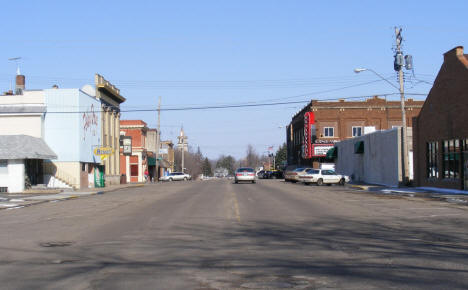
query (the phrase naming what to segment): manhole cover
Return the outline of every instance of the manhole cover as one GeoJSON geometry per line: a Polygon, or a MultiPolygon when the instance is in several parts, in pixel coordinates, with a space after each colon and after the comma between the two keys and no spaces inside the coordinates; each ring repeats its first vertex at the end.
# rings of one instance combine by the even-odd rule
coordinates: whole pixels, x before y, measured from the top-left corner
{"type": "Polygon", "coordinates": [[[40,243],[40,246],[45,247],[66,247],[72,245],[72,242],[68,241],[53,241],[51,242],[46,242],[40,243]]]}

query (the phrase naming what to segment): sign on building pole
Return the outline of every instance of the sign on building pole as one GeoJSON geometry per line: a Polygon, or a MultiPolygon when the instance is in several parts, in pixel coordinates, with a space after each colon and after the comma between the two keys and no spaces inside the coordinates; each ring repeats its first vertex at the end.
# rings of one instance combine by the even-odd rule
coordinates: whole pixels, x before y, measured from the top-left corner
{"type": "Polygon", "coordinates": [[[104,160],[114,153],[114,149],[111,147],[98,147],[94,149],[94,153],[95,155],[100,157],[102,161],[103,160],[104,160]]]}

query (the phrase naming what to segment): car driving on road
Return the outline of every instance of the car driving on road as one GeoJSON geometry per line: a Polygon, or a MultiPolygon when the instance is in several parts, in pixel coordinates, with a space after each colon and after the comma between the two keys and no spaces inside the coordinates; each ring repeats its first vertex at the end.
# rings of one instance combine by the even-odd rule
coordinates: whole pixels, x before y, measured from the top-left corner
{"type": "Polygon", "coordinates": [[[191,176],[189,174],[181,172],[172,172],[174,173],[170,173],[166,176],[161,177],[160,180],[163,181],[168,181],[191,180],[191,176]]]}
{"type": "Polygon", "coordinates": [[[299,176],[299,180],[305,184],[315,183],[319,186],[325,184],[336,184],[343,185],[350,180],[348,176],[344,175],[338,174],[333,170],[327,169],[308,169],[303,173],[299,176]]]}
{"type": "Polygon", "coordinates": [[[255,171],[253,168],[247,167],[240,167],[242,168],[238,168],[235,172],[235,175],[234,180],[235,178],[235,183],[237,183],[241,181],[243,181],[255,183],[256,181],[255,171]]]}

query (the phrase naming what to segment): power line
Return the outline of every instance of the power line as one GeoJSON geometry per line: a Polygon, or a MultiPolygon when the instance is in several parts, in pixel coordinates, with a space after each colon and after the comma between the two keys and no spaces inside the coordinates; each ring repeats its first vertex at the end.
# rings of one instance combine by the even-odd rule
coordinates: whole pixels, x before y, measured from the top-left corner
{"type": "MultiPolygon", "coordinates": [[[[303,100],[299,101],[277,102],[266,103],[244,104],[217,105],[195,106],[180,107],[170,108],[161,108],[161,111],[185,111],[202,110],[221,109],[238,108],[255,107],[276,106],[280,105],[301,104],[308,103],[312,100],[303,100]]],[[[48,111],[47,114],[70,114],[77,113],[81,114],[88,113],[94,113],[103,112],[100,110],[96,111],[48,111]]],[[[340,100],[359,99],[368,98],[371,96],[367,95],[365,96],[342,97],[340,98],[331,98],[316,100],[319,101],[335,101],[340,100]]],[[[122,110],[119,112],[155,112],[159,109],[155,108],[149,108],[147,109],[138,109],[122,110]]],[[[390,93],[386,94],[375,94],[373,95],[384,96],[396,95],[399,93],[390,93]]],[[[410,93],[406,95],[427,95],[420,93],[410,93]]],[[[9,112],[5,114],[14,114],[21,113],[23,112],[9,112]]]]}

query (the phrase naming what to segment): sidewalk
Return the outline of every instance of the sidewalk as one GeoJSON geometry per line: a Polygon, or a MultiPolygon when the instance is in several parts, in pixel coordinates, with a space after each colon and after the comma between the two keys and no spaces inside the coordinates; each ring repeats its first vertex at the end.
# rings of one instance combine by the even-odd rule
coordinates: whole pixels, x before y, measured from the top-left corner
{"type": "Polygon", "coordinates": [[[388,195],[396,195],[412,197],[432,198],[453,203],[468,205],[468,191],[449,189],[430,187],[388,187],[379,185],[359,184],[349,184],[348,186],[355,189],[362,190],[370,192],[377,194],[388,195]]]}
{"type": "Polygon", "coordinates": [[[23,193],[7,194],[0,194],[0,209],[14,209],[26,207],[47,202],[55,202],[93,195],[106,193],[128,188],[141,187],[146,184],[121,184],[119,185],[115,185],[102,188],[90,188],[75,190],[65,189],[64,191],[60,190],[44,190],[28,191],[23,193]]]}

